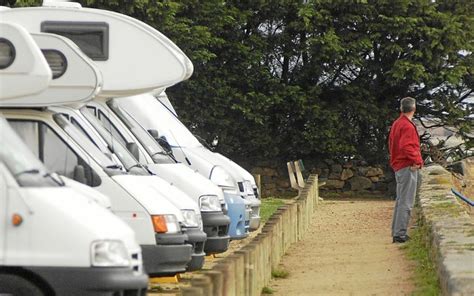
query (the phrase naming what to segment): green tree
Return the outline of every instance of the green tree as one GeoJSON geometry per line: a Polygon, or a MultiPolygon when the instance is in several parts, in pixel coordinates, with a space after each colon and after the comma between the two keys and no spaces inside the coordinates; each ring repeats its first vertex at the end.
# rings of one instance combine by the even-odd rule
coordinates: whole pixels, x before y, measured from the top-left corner
{"type": "MultiPolygon", "coordinates": [[[[474,2],[467,0],[389,0],[345,1],[321,0],[297,1],[281,0],[231,1],[213,0],[204,1],[190,0],[169,1],[145,0],[130,1],[124,0],[82,0],[84,6],[113,10],[135,17],[157,28],[177,44],[190,57],[195,67],[194,75],[188,80],[172,87],[167,91],[181,118],[197,134],[209,141],[218,135],[220,143],[217,150],[238,161],[251,161],[330,158],[343,159],[360,158],[373,162],[380,162],[386,159],[386,138],[390,124],[398,115],[399,98],[413,95],[419,102],[419,118],[426,119],[437,118],[437,124],[454,126],[466,140],[468,147],[473,147],[473,121],[466,118],[474,113],[473,106],[466,103],[473,90],[474,2]]],[[[19,4],[32,4],[34,0],[23,0],[19,4]]]]}

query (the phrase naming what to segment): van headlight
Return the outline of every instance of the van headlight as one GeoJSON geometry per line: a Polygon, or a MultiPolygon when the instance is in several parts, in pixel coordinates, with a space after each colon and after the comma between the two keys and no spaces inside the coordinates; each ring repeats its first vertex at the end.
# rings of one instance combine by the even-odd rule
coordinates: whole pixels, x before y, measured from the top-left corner
{"type": "Polygon", "coordinates": [[[254,193],[254,191],[251,182],[248,180],[243,180],[245,181],[241,182],[238,183],[240,191],[248,195],[253,195],[254,193]]]}
{"type": "Polygon", "coordinates": [[[94,241],[91,246],[91,260],[92,266],[97,267],[123,267],[130,266],[131,262],[126,248],[123,242],[114,240],[103,240],[99,241],[94,241]]]}
{"type": "Polygon", "coordinates": [[[197,227],[200,225],[198,216],[194,210],[181,210],[184,219],[184,223],[183,224],[188,227],[197,227]]]}
{"type": "Polygon", "coordinates": [[[252,185],[252,187],[254,194],[256,198],[260,198],[260,193],[259,189],[256,185],[252,185]]]}
{"type": "Polygon", "coordinates": [[[153,215],[151,216],[154,229],[156,233],[177,233],[181,232],[181,228],[179,224],[178,220],[175,215],[171,214],[167,214],[169,215],[153,215]]]}
{"type": "Polygon", "coordinates": [[[211,172],[210,179],[212,182],[220,187],[229,188],[236,188],[236,183],[232,176],[225,170],[221,167],[219,166],[215,166],[212,170],[211,172]]]}
{"type": "Polygon", "coordinates": [[[203,212],[211,212],[220,211],[222,210],[221,205],[221,203],[218,197],[219,196],[208,195],[204,195],[206,196],[201,196],[199,202],[200,206],[200,210],[203,212]]]}

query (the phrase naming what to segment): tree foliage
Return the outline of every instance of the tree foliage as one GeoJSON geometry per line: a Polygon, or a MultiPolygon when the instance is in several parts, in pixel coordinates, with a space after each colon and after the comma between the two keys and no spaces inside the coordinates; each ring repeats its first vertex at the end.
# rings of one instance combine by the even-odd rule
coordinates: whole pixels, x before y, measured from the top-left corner
{"type": "Polygon", "coordinates": [[[387,0],[347,1],[317,0],[301,1],[277,0],[205,0],[160,1],[146,0],[83,0],[82,5],[119,11],[149,23],[174,41],[193,61],[195,69],[192,78],[169,89],[168,93],[182,120],[204,139],[210,140],[219,136],[219,151],[237,160],[258,161],[268,159],[284,160],[297,158],[310,159],[325,157],[344,159],[356,157],[375,162],[386,158],[386,138],[390,124],[398,115],[399,100],[406,96],[414,96],[418,102],[418,114],[420,118],[437,118],[444,124],[455,127],[472,148],[473,121],[467,118],[474,113],[473,106],[466,103],[474,88],[473,70],[474,66],[474,2],[469,0],[387,0]]]}

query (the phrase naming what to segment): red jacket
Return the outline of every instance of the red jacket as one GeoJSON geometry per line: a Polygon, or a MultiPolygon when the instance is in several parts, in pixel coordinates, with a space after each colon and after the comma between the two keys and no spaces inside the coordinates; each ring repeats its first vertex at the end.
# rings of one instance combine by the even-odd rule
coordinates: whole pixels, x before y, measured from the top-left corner
{"type": "Polygon", "coordinates": [[[393,123],[390,131],[389,140],[390,164],[394,171],[397,171],[403,168],[414,165],[418,165],[422,166],[423,162],[420,149],[420,139],[415,125],[409,118],[402,114],[401,114],[399,118],[393,123]]]}

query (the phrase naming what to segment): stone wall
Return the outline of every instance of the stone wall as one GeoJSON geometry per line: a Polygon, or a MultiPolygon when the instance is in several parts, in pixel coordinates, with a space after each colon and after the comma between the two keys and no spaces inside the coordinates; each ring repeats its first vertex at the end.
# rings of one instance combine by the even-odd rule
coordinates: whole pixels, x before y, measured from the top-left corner
{"type": "Polygon", "coordinates": [[[336,163],[328,163],[315,168],[312,171],[320,176],[320,179],[324,180],[325,178],[326,185],[322,187],[323,190],[344,191],[353,191],[357,192],[364,191],[372,191],[383,192],[392,191],[395,185],[393,171],[389,168],[379,165],[370,166],[365,164],[364,162],[356,163],[349,162],[349,163],[340,164],[336,163]]]}
{"type": "Polygon", "coordinates": [[[423,179],[419,197],[420,216],[421,224],[426,225],[428,230],[426,234],[431,243],[430,247],[432,251],[433,259],[437,266],[438,275],[441,285],[443,295],[474,295],[474,222],[457,199],[450,191],[453,185],[451,172],[450,173],[440,166],[436,165],[427,167],[422,170],[423,179]]]}
{"type": "MultiPolygon", "coordinates": [[[[380,165],[375,165],[371,166],[363,162],[349,162],[341,164],[328,160],[321,163],[309,166],[305,164],[307,167],[303,173],[306,177],[309,174],[318,174],[320,181],[327,183],[320,190],[339,192],[359,192],[364,191],[384,193],[390,196],[395,195],[395,181],[393,172],[391,168],[380,165]]],[[[281,167],[271,166],[258,166],[251,169],[252,174],[261,174],[262,195],[265,197],[286,195],[291,189],[286,165],[281,167]]]]}
{"type": "Polygon", "coordinates": [[[294,196],[295,192],[291,188],[287,170],[286,171],[286,167],[266,166],[257,166],[250,170],[253,175],[259,174],[261,179],[261,192],[263,197],[279,196],[283,196],[288,195],[294,196]]]}

